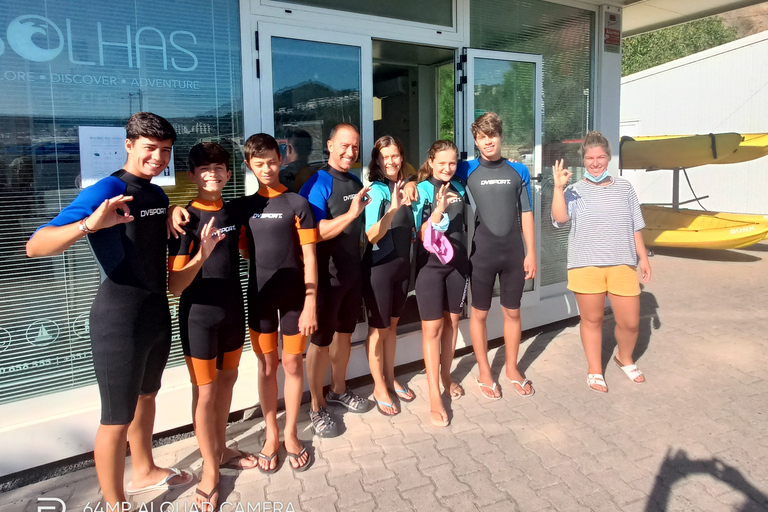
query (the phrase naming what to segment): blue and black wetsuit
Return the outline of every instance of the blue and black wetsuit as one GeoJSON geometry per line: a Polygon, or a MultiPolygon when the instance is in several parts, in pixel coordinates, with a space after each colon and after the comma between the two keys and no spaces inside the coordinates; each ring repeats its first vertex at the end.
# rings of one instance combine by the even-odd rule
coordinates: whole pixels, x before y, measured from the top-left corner
{"type": "MultiPolygon", "coordinates": [[[[317,244],[319,281],[318,290],[318,329],[311,339],[312,343],[322,347],[329,346],[332,341],[334,332],[353,333],[359,316],[362,299],[362,281],[361,238],[364,222],[361,214],[335,238],[317,244]]],[[[359,179],[351,173],[339,171],[327,165],[313,175],[302,187],[300,194],[309,201],[318,224],[323,220],[336,218],[346,213],[353,198],[364,187],[359,179]]]]}
{"type": "Polygon", "coordinates": [[[200,249],[201,230],[213,218],[213,227],[226,235],[223,241],[217,244],[191,284],[182,292],[179,304],[179,323],[182,347],[193,384],[202,386],[216,379],[216,370],[233,370],[238,368],[244,342],[245,318],[243,298],[239,272],[239,242],[242,224],[235,219],[228,206],[220,200],[212,202],[195,199],[187,206],[191,221],[185,226],[185,233],[177,239],[171,238],[169,242],[169,271],[181,270],[200,249]]]}
{"type": "Polygon", "coordinates": [[[283,340],[283,352],[290,354],[302,354],[306,346],[306,337],[300,334],[299,319],[304,307],[306,292],[302,245],[317,243],[317,229],[312,211],[306,200],[297,194],[290,192],[281,184],[278,189],[270,189],[262,186],[256,194],[234,200],[230,203],[246,227],[250,266],[248,286],[248,321],[253,349],[258,354],[267,354],[277,349],[278,318],[283,340]]]}
{"type": "MultiPolygon", "coordinates": [[[[364,255],[363,290],[369,326],[379,329],[390,328],[392,318],[399,318],[406,301],[410,275],[410,252],[414,227],[413,216],[408,206],[403,206],[396,212],[388,232],[375,244],[369,244],[364,255]]],[[[391,204],[391,194],[395,183],[389,180],[372,182],[369,194],[370,201],[365,208],[365,228],[366,232],[386,214],[391,204]]]]}
{"type": "MultiPolygon", "coordinates": [[[[457,314],[461,312],[465,302],[470,269],[467,249],[465,244],[466,228],[464,214],[468,201],[464,184],[455,178],[450,181],[449,190],[458,196],[447,207],[445,211],[449,219],[449,225],[444,234],[453,246],[453,259],[444,265],[435,254],[430,253],[418,271],[415,287],[420,316],[422,320],[442,320],[444,311],[457,314]]],[[[412,204],[414,219],[418,231],[424,222],[431,222],[430,217],[434,209],[437,193],[445,183],[431,176],[417,185],[418,201],[412,204]]]]}
{"type": "Polygon", "coordinates": [[[64,226],[80,220],[92,214],[104,200],[123,194],[134,198],[126,204],[134,221],[99,230],[87,237],[102,274],[102,281],[90,311],[90,335],[95,371],[101,397],[102,410],[101,423],[107,425],[125,425],[132,421],[140,394],[150,394],[158,391],[171,346],[171,322],[166,293],[166,223],[168,199],[161,188],[124,170],[120,170],[84,190],[46,226],[64,226]]]}
{"type": "Polygon", "coordinates": [[[475,206],[475,230],[472,243],[471,266],[472,307],[482,310],[489,311],[496,277],[499,276],[501,306],[510,309],[519,309],[525,280],[523,262],[525,255],[521,226],[521,213],[531,211],[532,202],[529,171],[525,165],[502,159],[492,162],[479,158],[458,164],[456,176],[466,181],[475,206]]]}

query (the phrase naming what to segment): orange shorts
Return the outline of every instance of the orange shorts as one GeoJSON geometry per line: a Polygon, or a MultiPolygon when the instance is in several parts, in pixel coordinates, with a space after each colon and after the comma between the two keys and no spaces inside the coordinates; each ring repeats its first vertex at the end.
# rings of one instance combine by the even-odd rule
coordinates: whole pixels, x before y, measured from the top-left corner
{"type": "MultiPolygon", "coordinates": [[[[276,351],[278,345],[277,336],[277,332],[267,333],[261,333],[249,328],[250,337],[253,350],[257,354],[267,354],[276,351]]],[[[306,336],[298,334],[296,335],[283,335],[283,352],[294,355],[302,354],[306,347],[306,336]]]]}
{"type": "Polygon", "coordinates": [[[640,288],[637,267],[626,265],[617,265],[604,267],[581,267],[568,270],[568,289],[576,293],[590,294],[607,293],[620,296],[640,296],[640,288]]]}

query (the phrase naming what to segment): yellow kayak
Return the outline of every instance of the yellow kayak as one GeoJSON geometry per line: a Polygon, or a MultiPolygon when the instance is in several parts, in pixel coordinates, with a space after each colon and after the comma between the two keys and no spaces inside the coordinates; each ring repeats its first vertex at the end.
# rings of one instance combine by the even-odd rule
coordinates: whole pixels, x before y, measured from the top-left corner
{"type": "MultiPolygon", "coordinates": [[[[721,158],[719,147],[718,150],[718,159],[709,163],[724,164],[730,164],[750,161],[768,155],[768,133],[753,133],[749,134],[742,134],[742,139],[735,151],[729,155],[723,154],[721,158]]],[[[638,136],[633,139],[640,142],[656,140],[680,139],[690,137],[685,135],[662,135],[660,136],[638,136]]]]}
{"type": "MultiPolygon", "coordinates": [[[[748,223],[759,224],[764,227],[768,227],[768,215],[754,214],[743,214],[723,212],[715,212],[703,211],[698,213],[705,215],[710,215],[722,219],[748,223]]],[[[768,234],[766,234],[766,238],[768,238],[768,234]]]]}
{"type": "Polygon", "coordinates": [[[625,169],[676,169],[687,168],[714,163],[731,155],[736,151],[742,141],[742,136],[737,133],[722,133],[716,134],[685,136],[663,136],[630,138],[622,137],[620,148],[620,168],[625,169]]]}
{"type": "Polygon", "coordinates": [[[642,236],[646,246],[721,249],[730,249],[747,247],[760,241],[768,235],[768,224],[764,224],[725,219],[706,214],[711,212],[702,212],[691,210],[680,210],[676,211],[668,207],[641,205],[642,212],[647,227],[642,230],[642,236]]]}

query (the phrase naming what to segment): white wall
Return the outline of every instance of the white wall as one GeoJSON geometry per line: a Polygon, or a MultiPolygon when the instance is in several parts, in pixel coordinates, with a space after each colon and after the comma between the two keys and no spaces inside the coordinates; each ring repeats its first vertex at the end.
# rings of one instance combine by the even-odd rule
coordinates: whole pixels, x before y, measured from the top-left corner
{"type": "MultiPolygon", "coordinates": [[[[698,134],[725,132],[750,133],[768,133],[768,31],[625,77],[621,81],[621,135],[639,136],[644,135],[698,134]]],[[[768,203],[764,195],[753,192],[768,189],[768,156],[748,163],[704,166],[687,170],[697,196],[710,195],[701,203],[709,210],[768,214],[768,203]]],[[[642,203],[667,203],[671,201],[671,171],[624,171],[624,175],[634,183],[642,203]]],[[[681,177],[680,200],[684,201],[693,197],[685,181],[681,177]]],[[[693,203],[685,207],[699,209],[698,204],[693,203]]]]}

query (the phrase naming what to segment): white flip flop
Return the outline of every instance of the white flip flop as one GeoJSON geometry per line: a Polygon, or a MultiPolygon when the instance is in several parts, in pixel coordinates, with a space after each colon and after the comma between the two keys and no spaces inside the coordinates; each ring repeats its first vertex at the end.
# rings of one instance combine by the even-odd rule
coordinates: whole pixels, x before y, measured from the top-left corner
{"type": "Polygon", "coordinates": [[[636,381],[637,377],[643,376],[643,373],[639,370],[635,364],[627,365],[622,365],[621,361],[615,355],[613,359],[616,364],[625,374],[632,382],[639,384],[643,383],[645,381],[636,381]]]}

